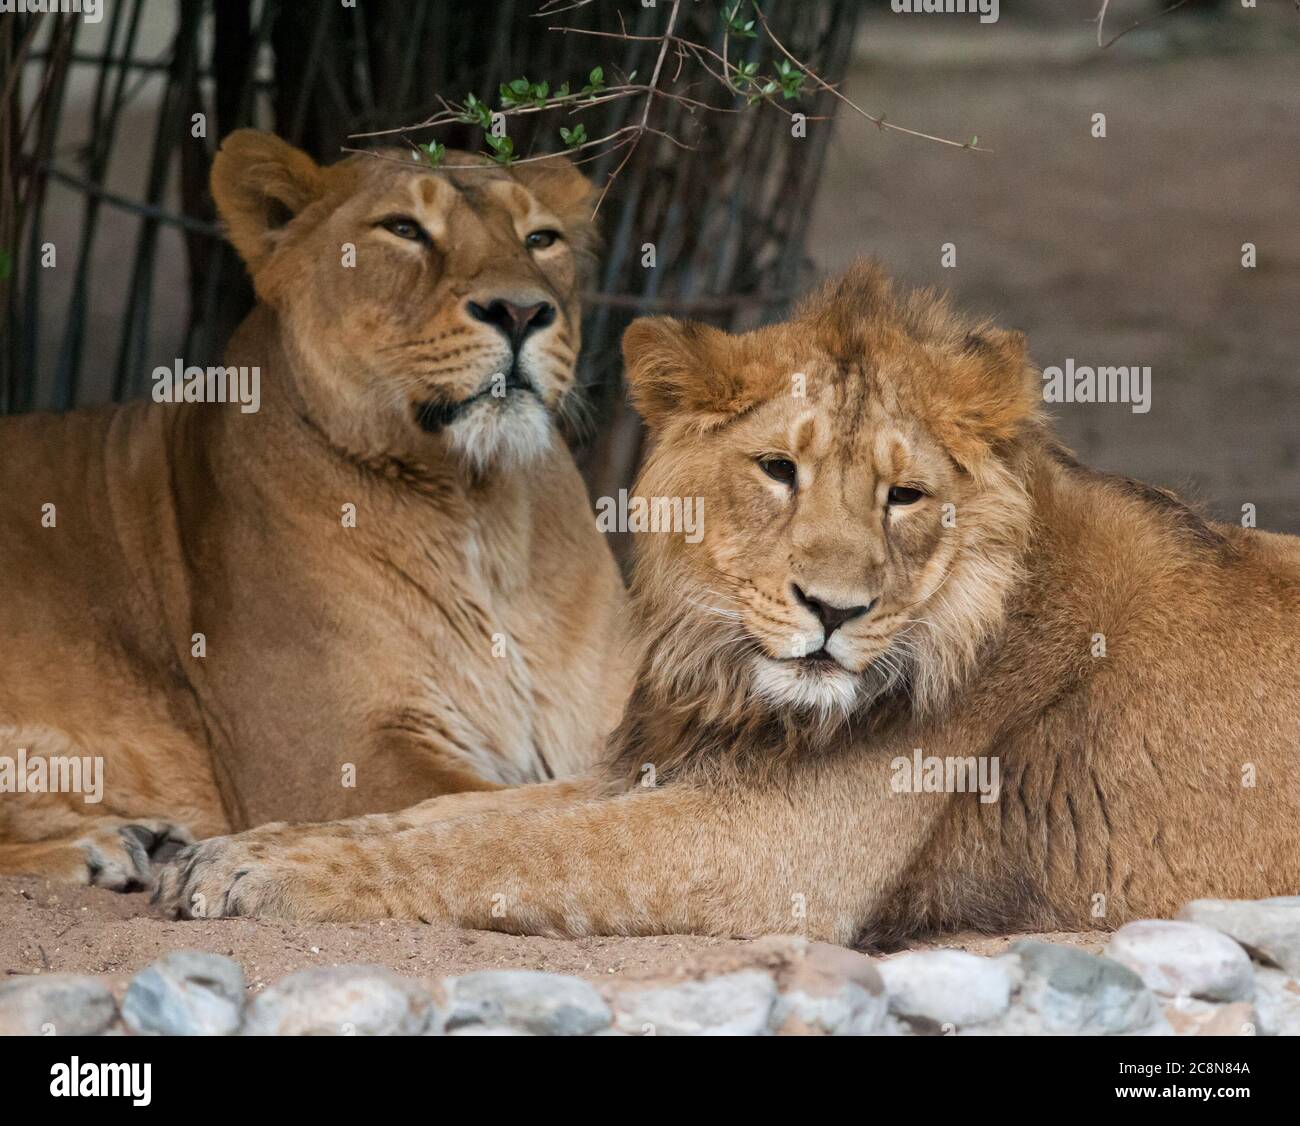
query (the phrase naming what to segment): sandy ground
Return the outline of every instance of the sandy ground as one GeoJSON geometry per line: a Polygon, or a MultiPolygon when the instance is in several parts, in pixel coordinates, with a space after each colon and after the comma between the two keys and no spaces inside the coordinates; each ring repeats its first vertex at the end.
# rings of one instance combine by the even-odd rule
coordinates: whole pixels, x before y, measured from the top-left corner
{"type": "MultiPolygon", "coordinates": [[[[242,963],[251,992],[299,969],[346,964],[381,964],[407,976],[428,979],[486,969],[527,969],[578,975],[593,980],[679,977],[705,968],[714,972],[753,961],[752,943],[690,936],[564,940],[460,930],[446,926],[391,922],[304,925],[249,919],[174,922],[151,915],[146,896],[59,884],[32,877],[0,877],[0,980],[33,973],[84,973],[109,975],[120,989],[131,974],[170,950],[185,948],[227,955],[242,963]]],[[[918,948],[942,945],[984,954],[998,954],[1021,936],[995,937],[964,934],[914,945],[918,948]]],[[[1106,942],[1103,934],[1054,934],[1041,937],[1099,952],[1106,942]]]]}

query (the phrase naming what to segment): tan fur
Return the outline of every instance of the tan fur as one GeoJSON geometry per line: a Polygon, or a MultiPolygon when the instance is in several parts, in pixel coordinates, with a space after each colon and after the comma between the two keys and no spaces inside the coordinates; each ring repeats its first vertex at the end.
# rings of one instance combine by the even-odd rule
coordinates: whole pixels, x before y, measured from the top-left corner
{"type": "Polygon", "coordinates": [[[1077,466],[1037,415],[1036,379],[1018,338],[969,322],[928,293],[897,296],[875,269],[862,265],[815,296],[792,322],[736,337],[663,320],[634,324],[624,341],[630,384],[655,434],[641,493],[705,497],[705,537],[695,546],[674,535],[642,536],[634,589],[644,652],[635,692],[603,768],[581,782],[429,802],[395,820],[250,834],[195,846],[166,871],[158,897],[173,912],[302,918],[441,917],[474,927],[556,935],[798,931],[839,942],[885,943],[924,931],[966,927],[1001,931],[1099,928],[1172,912],[1194,896],[1262,897],[1300,888],[1300,540],[1209,523],[1169,493],[1077,466]],[[898,766],[918,747],[928,756],[997,756],[1001,794],[901,792],[898,766]],[[836,606],[876,603],[830,635],[835,666],[788,660],[801,636],[811,653],[825,632],[792,583],[836,606]],[[775,454],[798,461],[799,491],[777,484],[757,463],[775,454]],[[890,485],[922,489],[920,500],[886,504],[890,485]]]}
{"type": "Polygon", "coordinates": [[[273,136],[243,130],[227,138],[213,166],[213,190],[233,242],[248,264],[261,303],[237,333],[225,362],[261,367],[261,410],[244,414],[236,404],[160,403],[0,420],[0,574],[0,756],[99,755],[104,761],[104,800],[88,805],[81,794],[0,794],[0,868],[122,886],[148,878],[148,861],[189,840],[282,819],[325,819],[400,808],[422,797],[565,777],[590,763],[618,718],[627,683],[620,625],[626,598],[575,467],[551,421],[572,389],[579,341],[579,287],[592,244],[589,183],[564,160],[503,170],[472,154],[447,153],[445,173],[409,161],[361,155],[324,169],[273,136]],[[551,301],[555,321],[524,339],[518,366],[534,388],[480,401],[462,450],[458,420],[430,433],[420,422],[420,404],[464,400],[510,362],[511,348],[499,330],[466,314],[468,300],[551,301]],[[431,244],[398,238],[380,223],[393,215],[415,217],[431,244]],[[522,238],[541,227],[563,234],[553,247],[530,251],[522,238]],[[56,505],[57,525],[42,527],[42,505],[56,505]],[[355,247],[356,267],[342,265],[347,243],[355,247]],[[344,526],[344,505],[355,506],[355,527],[344,526]],[[192,655],[201,632],[207,655],[192,655]]]}

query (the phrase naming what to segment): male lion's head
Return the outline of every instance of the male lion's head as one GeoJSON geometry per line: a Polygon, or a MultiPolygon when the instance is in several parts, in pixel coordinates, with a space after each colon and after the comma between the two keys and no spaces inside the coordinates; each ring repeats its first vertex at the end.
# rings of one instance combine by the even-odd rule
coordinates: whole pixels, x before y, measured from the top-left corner
{"type": "Polygon", "coordinates": [[[212,191],[230,238],[248,266],[259,298],[275,310],[307,413],[332,441],[353,454],[422,463],[442,449],[481,469],[503,462],[524,462],[553,442],[552,415],[572,385],[579,342],[579,283],[594,245],[589,183],[564,157],[503,167],[479,155],[448,151],[437,171],[399,151],[357,155],[325,168],[274,135],[242,129],[225,138],[212,169],[212,191]]]}
{"type": "Polygon", "coordinates": [[[996,629],[1027,533],[1028,500],[1013,468],[1017,436],[1035,417],[1035,387],[1021,336],[964,320],[928,291],[899,297],[873,265],[861,264],[805,302],[793,320],[739,335],[667,318],[640,319],[628,328],[623,343],[629,386],[655,440],[636,493],[642,497],[702,498],[703,536],[649,535],[639,547],[636,580],[647,632],[651,675],[675,696],[707,701],[715,716],[799,714],[823,723],[851,716],[890,691],[924,708],[941,701],[976,659],[982,642],[996,629]]]}

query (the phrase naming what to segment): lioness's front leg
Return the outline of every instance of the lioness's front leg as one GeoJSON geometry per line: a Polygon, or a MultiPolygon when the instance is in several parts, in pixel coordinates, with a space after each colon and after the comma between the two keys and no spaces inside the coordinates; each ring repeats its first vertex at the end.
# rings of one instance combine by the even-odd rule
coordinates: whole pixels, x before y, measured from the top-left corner
{"type": "Polygon", "coordinates": [[[227,839],[237,841],[254,856],[264,856],[267,850],[325,838],[348,839],[389,835],[419,826],[475,814],[492,814],[554,807],[594,797],[608,790],[605,781],[596,775],[588,774],[549,782],[516,787],[441,795],[395,812],[366,814],[335,821],[297,823],[273,822],[253,828],[227,839]]]}
{"type": "Polygon", "coordinates": [[[881,778],[842,778],[829,769],[792,780],[790,785],[716,788],[678,784],[554,808],[457,818],[383,836],[343,838],[305,835],[281,849],[257,849],[237,837],[212,839],[186,851],[164,875],[158,896],[167,911],[182,915],[272,915],[291,919],[346,920],[381,917],[443,919],[468,927],[553,935],[681,933],[745,934],[792,930],[840,942],[850,941],[923,834],[939,803],[890,802],[881,778]]]}

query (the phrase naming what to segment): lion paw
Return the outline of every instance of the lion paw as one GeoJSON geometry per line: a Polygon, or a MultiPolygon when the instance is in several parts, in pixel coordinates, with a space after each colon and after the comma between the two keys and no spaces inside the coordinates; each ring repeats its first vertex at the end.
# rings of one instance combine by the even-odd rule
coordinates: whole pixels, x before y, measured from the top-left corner
{"type": "Polygon", "coordinates": [[[150,886],[156,867],[169,861],[183,849],[193,843],[193,835],[185,828],[169,821],[153,819],[141,819],[100,826],[74,843],[84,854],[85,864],[79,875],[80,882],[93,886],[124,892],[143,890],[150,886]]]}
{"type": "Polygon", "coordinates": [[[211,838],[183,850],[158,876],[152,901],[166,916],[195,919],[243,916],[271,916],[284,919],[316,920],[335,916],[329,881],[322,878],[318,852],[310,839],[298,839],[290,849],[256,830],[240,835],[211,838]]]}

